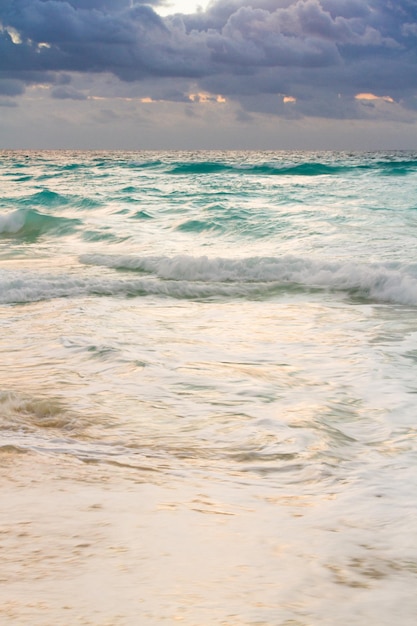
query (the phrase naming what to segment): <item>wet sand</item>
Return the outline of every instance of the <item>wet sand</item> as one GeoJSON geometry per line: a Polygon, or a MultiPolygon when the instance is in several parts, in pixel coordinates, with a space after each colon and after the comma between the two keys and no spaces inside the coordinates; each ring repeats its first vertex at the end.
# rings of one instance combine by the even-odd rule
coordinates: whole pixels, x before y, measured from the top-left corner
{"type": "Polygon", "coordinates": [[[174,623],[195,624],[211,623],[234,624],[264,623],[244,619],[240,614],[242,606],[252,602],[254,613],[259,609],[259,594],[249,588],[248,571],[257,560],[252,541],[245,541],[238,513],[251,513],[238,505],[216,502],[196,485],[180,487],[176,480],[170,483],[122,468],[88,465],[74,461],[30,454],[17,454],[13,451],[1,455],[3,505],[0,521],[1,553],[0,622],[7,625],[56,626],[73,624],[103,626],[174,623]]]}
{"type": "Polygon", "coordinates": [[[365,511],[355,512],[360,517],[331,518],[338,497],[310,498],[262,490],[248,495],[248,485],[219,483],[197,473],[191,481],[181,476],[99,464],[88,464],[69,458],[3,450],[0,457],[2,505],[0,520],[0,623],[5,626],[153,626],[164,624],[243,626],[299,626],[392,624],[395,616],[401,626],[411,626],[417,605],[414,590],[416,573],[410,561],[390,558],[390,548],[381,533],[368,532],[369,545],[357,544],[358,533],[363,540],[365,530],[357,521],[365,511]],[[332,526],[337,518],[338,528],[332,526]]]}

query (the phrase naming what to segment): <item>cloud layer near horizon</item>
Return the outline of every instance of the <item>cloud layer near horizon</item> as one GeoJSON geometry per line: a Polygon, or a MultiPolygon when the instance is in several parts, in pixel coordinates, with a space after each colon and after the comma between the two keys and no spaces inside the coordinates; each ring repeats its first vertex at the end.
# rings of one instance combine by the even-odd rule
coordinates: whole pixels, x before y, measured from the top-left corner
{"type": "Polygon", "coordinates": [[[243,111],[273,114],[288,117],[310,116],[340,119],[370,118],[412,120],[417,109],[417,3],[413,0],[277,0],[214,0],[206,10],[190,15],[173,15],[162,18],[154,11],[157,3],[122,0],[3,0],[0,9],[0,95],[3,101],[21,96],[28,85],[48,84],[53,98],[81,100],[87,98],[86,93],[73,87],[73,76],[110,73],[125,83],[147,84],[147,97],[167,101],[190,101],[192,84],[199,92],[230,99],[239,103],[243,111]]]}

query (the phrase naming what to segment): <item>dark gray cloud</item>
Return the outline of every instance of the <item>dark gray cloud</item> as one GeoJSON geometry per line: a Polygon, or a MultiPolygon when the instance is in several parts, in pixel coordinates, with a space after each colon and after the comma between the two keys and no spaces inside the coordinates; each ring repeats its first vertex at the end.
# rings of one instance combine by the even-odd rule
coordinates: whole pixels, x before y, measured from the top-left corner
{"type": "MultiPolygon", "coordinates": [[[[415,109],[417,90],[417,1],[411,0],[219,0],[210,4],[208,9],[191,15],[175,15],[162,18],[152,9],[152,2],[132,2],[128,0],[2,0],[0,8],[0,78],[18,82],[5,83],[5,89],[26,83],[48,82],[54,85],[53,97],[82,99],[84,95],[58,82],[71,73],[112,73],[123,81],[189,79],[198,84],[200,88],[238,100],[247,112],[262,111],[284,116],[309,115],[344,117],[363,116],[363,106],[353,98],[359,91],[371,92],[378,96],[390,96],[411,111],[415,109]],[[290,108],[282,103],[283,96],[295,98],[290,108]]],[[[177,101],[187,100],[186,91],[165,88],[166,99],[177,101]]]]}

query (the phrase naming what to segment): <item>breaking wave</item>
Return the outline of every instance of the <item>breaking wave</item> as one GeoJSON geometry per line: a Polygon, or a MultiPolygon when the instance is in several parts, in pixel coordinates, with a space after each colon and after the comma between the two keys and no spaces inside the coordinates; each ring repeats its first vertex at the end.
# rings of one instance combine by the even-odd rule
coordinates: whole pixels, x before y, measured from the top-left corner
{"type": "Polygon", "coordinates": [[[253,299],[274,297],[283,289],[316,289],[345,293],[352,298],[417,306],[417,265],[408,265],[396,263],[378,264],[362,264],[339,261],[325,262],[312,259],[288,256],[276,257],[255,257],[240,259],[214,258],[185,256],[167,257],[160,256],[148,257],[89,254],[80,256],[80,262],[85,265],[110,268],[119,271],[114,276],[94,274],[89,276],[57,274],[35,274],[28,271],[11,272],[4,270],[0,275],[0,302],[4,304],[23,303],[72,296],[104,296],[135,297],[153,295],[178,299],[243,298],[253,299]]]}
{"type": "Polygon", "coordinates": [[[81,223],[80,220],[54,216],[46,215],[33,209],[18,209],[5,214],[0,215],[0,237],[6,237],[33,238],[49,231],[56,231],[59,233],[66,233],[70,232],[81,223]]]}

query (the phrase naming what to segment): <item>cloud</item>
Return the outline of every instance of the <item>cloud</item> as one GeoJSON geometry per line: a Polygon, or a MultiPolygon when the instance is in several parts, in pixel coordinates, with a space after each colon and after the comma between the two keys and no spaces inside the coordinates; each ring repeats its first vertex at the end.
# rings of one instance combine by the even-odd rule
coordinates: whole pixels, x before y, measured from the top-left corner
{"type": "Polygon", "coordinates": [[[86,100],[87,96],[81,92],[69,86],[58,86],[51,91],[51,98],[61,99],[82,100],[86,100]]]}
{"type": "MultiPolygon", "coordinates": [[[[7,95],[17,96],[23,93],[25,84],[48,83],[54,86],[51,96],[60,99],[85,99],[83,93],[60,84],[62,76],[110,73],[127,83],[153,83],[154,90],[175,102],[189,101],[189,94],[199,92],[227,96],[240,104],[242,118],[258,111],[281,116],[328,116],[342,119],[364,117],[364,101],[354,97],[359,93],[391,98],[407,112],[414,111],[417,91],[417,8],[411,0],[280,0],[214,0],[206,10],[190,15],[179,14],[162,18],[153,10],[159,2],[132,2],[128,0],[2,0],[0,11],[0,79],[11,81],[2,88],[18,90],[7,95]],[[171,79],[181,82],[181,89],[172,89],[171,79]],[[294,99],[283,103],[283,97],[294,99]]],[[[374,116],[380,115],[383,107],[374,106],[374,116]]]]}
{"type": "Polygon", "coordinates": [[[3,78],[5,79],[0,79],[0,96],[15,96],[23,94],[25,90],[25,86],[23,82],[15,79],[3,78]]]}
{"type": "Polygon", "coordinates": [[[0,98],[0,107],[12,108],[16,108],[18,106],[16,102],[12,100],[0,98]]]}

